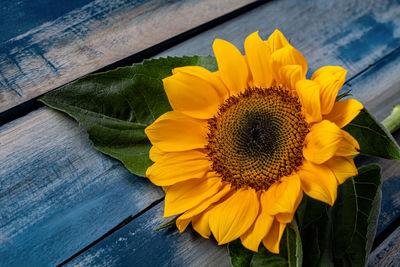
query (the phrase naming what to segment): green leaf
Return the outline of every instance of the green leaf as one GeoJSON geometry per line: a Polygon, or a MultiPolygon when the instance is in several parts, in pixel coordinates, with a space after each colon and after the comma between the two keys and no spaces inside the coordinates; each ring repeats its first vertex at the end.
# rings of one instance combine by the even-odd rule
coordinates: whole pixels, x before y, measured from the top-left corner
{"type": "Polygon", "coordinates": [[[300,235],[295,219],[292,223],[288,224],[282,237],[280,244],[280,254],[274,254],[270,252],[262,245],[260,245],[258,253],[256,253],[246,249],[241,243],[239,239],[228,244],[228,251],[232,266],[237,267],[245,267],[250,266],[254,267],[261,266],[268,266],[279,267],[288,266],[293,267],[298,266],[302,266],[302,258],[303,256],[300,235]]]}
{"type": "Polygon", "coordinates": [[[370,165],[359,169],[359,174],[353,178],[348,179],[345,183],[338,188],[338,196],[333,208],[327,205],[311,198],[305,195],[302,202],[297,211],[297,215],[301,223],[300,230],[304,256],[303,263],[304,266],[364,266],[372,246],[376,231],[382,194],[380,168],[375,165],[370,165]]]}
{"type": "MultiPolygon", "coordinates": [[[[308,224],[303,223],[300,229],[303,248],[304,260],[303,264],[306,266],[364,266],[372,246],[376,231],[380,207],[381,197],[381,181],[380,168],[375,165],[370,165],[359,169],[359,174],[353,178],[348,179],[345,183],[338,188],[338,197],[333,207],[326,206],[325,211],[312,219],[308,219],[308,224]]],[[[309,197],[306,209],[314,209],[316,206],[315,201],[309,197]]],[[[300,211],[304,214],[312,215],[314,213],[307,211],[300,211]]]]}
{"type": "Polygon", "coordinates": [[[181,57],[171,57],[146,60],[141,64],[135,64],[131,67],[133,73],[138,74],[143,74],[150,77],[158,79],[162,79],[172,74],[171,71],[174,68],[185,66],[201,66],[211,71],[217,71],[218,67],[215,58],[211,56],[193,56],[191,57],[185,56],[181,57]]]}
{"type": "Polygon", "coordinates": [[[231,265],[235,267],[249,267],[254,254],[255,253],[245,248],[241,243],[240,239],[237,239],[237,240],[230,242],[227,247],[228,248],[228,252],[230,259],[231,265]]]}
{"type": "Polygon", "coordinates": [[[296,213],[299,223],[299,227],[301,236],[301,240],[303,249],[303,265],[312,267],[313,266],[317,266],[321,257],[320,244],[323,240],[324,230],[325,225],[327,221],[327,212],[329,205],[320,201],[314,199],[304,194],[302,201],[297,210],[296,213]]]}
{"type": "Polygon", "coordinates": [[[381,178],[379,165],[370,165],[359,169],[359,174],[353,179],[348,179],[339,189],[339,193],[337,201],[332,209],[332,226],[334,259],[335,265],[344,266],[365,266],[375,236],[380,209],[381,195],[381,178]]]}
{"type": "Polygon", "coordinates": [[[337,96],[335,101],[337,102],[344,98],[352,95],[351,93],[352,89],[350,89],[345,92],[337,96]]]}
{"type": "MultiPolygon", "coordinates": [[[[279,254],[274,254],[268,251],[264,246],[260,246],[259,251],[258,253],[254,253],[250,266],[255,267],[262,266],[281,267],[285,267],[289,266],[289,262],[287,258],[286,257],[279,254]]],[[[286,243],[285,242],[282,236],[281,244],[280,248],[282,248],[282,243],[286,243]]]]}
{"type": "Polygon", "coordinates": [[[180,215],[178,215],[176,216],[172,219],[161,225],[155,229],[153,230],[156,231],[167,228],[173,226],[177,225],[176,224],[176,222],[180,215]]]}
{"type": "Polygon", "coordinates": [[[360,147],[360,152],[367,155],[380,157],[387,159],[400,160],[400,147],[392,136],[384,126],[380,123],[364,108],[355,119],[343,128],[348,132],[354,137],[356,138],[359,143],[360,147]]]}
{"type": "Polygon", "coordinates": [[[300,235],[297,224],[294,219],[290,224],[288,224],[282,237],[280,244],[280,254],[274,254],[268,251],[262,246],[260,246],[259,252],[254,254],[253,258],[251,262],[251,266],[289,266],[289,267],[302,266],[303,257],[303,253],[300,235]]]}
{"type": "Polygon", "coordinates": [[[301,239],[299,231],[297,224],[295,220],[294,220],[289,224],[287,225],[283,238],[285,238],[286,244],[286,249],[283,249],[281,253],[284,255],[286,251],[288,262],[288,266],[294,267],[295,266],[302,266],[303,257],[303,253],[301,239]]]}
{"type": "Polygon", "coordinates": [[[87,131],[95,147],[102,152],[122,161],[129,170],[137,175],[144,176],[147,169],[152,163],[148,156],[151,145],[143,130],[158,117],[171,109],[166,95],[163,88],[162,79],[170,75],[173,68],[191,65],[197,65],[205,67],[212,71],[218,69],[214,57],[206,57],[194,56],[192,57],[181,57],[153,59],[145,61],[141,64],[120,68],[106,72],[88,75],[76,81],[70,83],[45,95],[39,100],[50,107],[66,113],[78,121],[80,126],[87,131]]]}
{"type": "Polygon", "coordinates": [[[299,206],[296,212],[297,212],[297,216],[299,223],[299,228],[302,229],[313,223],[317,221],[326,214],[326,211],[329,205],[323,202],[314,199],[304,194],[303,197],[302,201],[299,206]]]}

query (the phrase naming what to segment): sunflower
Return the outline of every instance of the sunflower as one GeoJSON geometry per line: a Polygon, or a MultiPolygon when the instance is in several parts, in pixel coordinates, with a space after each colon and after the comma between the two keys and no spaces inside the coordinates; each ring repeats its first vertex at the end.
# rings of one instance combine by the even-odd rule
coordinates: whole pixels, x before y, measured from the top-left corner
{"type": "Polygon", "coordinates": [[[264,42],[256,32],[248,36],[244,43],[245,56],[229,42],[218,39],[212,44],[219,70],[213,73],[199,66],[189,66],[172,69],[173,75],[163,79],[164,88],[173,110],[162,115],[144,131],[153,145],[149,156],[154,163],[146,172],[147,177],[155,184],[163,187],[166,194],[164,216],[180,215],[175,223],[181,232],[190,224],[202,237],[209,238],[212,233],[218,244],[225,244],[239,238],[246,248],[257,251],[261,241],[270,252],[279,253],[279,242],[287,224],[291,222],[304,193],[313,198],[333,205],[337,196],[337,186],[358,173],[351,156],[358,153],[359,143],[342,128],[356,116],[364,106],[356,100],[350,99],[337,102],[336,97],[345,80],[346,70],[337,66],[328,66],[318,69],[310,79],[306,79],[307,63],[303,55],[290,44],[281,32],[277,30],[264,42]]]}

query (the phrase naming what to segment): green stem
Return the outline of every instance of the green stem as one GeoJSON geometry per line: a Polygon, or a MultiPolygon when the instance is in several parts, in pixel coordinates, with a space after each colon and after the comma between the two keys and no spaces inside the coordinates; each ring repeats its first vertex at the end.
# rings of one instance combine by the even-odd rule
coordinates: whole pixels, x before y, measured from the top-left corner
{"type": "Polygon", "coordinates": [[[389,132],[393,133],[394,132],[398,129],[400,128],[400,105],[396,105],[392,110],[391,114],[382,121],[382,124],[387,128],[389,132]]]}

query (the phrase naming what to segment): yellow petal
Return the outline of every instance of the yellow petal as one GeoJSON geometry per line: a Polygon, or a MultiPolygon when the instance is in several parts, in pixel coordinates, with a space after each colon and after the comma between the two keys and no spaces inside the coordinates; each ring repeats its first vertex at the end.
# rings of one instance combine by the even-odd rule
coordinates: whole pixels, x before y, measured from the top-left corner
{"type": "Polygon", "coordinates": [[[178,220],[181,219],[183,220],[191,218],[201,213],[208,208],[213,204],[217,202],[222,198],[227,195],[232,191],[230,184],[224,184],[222,188],[214,195],[205,200],[195,207],[187,211],[178,218],[178,220]]]}
{"type": "Polygon", "coordinates": [[[283,79],[280,75],[280,69],[285,66],[288,65],[300,65],[302,69],[302,71],[301,76],[305,76],[307,72],[307,63],[305,59],[301,53],[293,47],[291,45],[287,45],[282,48],[276,51],[271,54],[271,58],[272,70],[274,74],[275,80],[276,78],[278,85],[280,82],[281,84],[283,79]]]}
{"type": "Polygon", "coordinates": [[[269,88],[271,86],[273,78],[272,75],[270,63],[270,53],[269,49],[265,43],[261,39],[258,34],[258,32],[254,32],[253,34],[249,35],[246,39],[244,43],[244,47],[248,64],[252,75],[253,81],[253,86],[265,88],[269,88]]]}
{"type": "Polygon", "coordinates": [[[293,214],[297,208],[296,205],[298,201],[299,194],[301,194],[301,185],[299,176],[295,173],[290,176],[281,179],[280,183],[276,183],[271,186],[265,194],[270,194],[272,195],[269,200],[271,204],[269,211],[270,215],[275,215],[281,213],[288,213],[293,214]]]}
{"type": "Polygon", "coordinates": [[[226,88],[220,88],[222,85],[213,84],[212,80],[217,80],[214,74],[206,69],[198,66],[189,66],[173,70],[175,74],[164,79],[163,80],[164,88],[168,98],[169,102],[174,110],[182,112],[182,113],[195,118],[206,119],[213,117],[217,113],[219,104],[222,104],[227,94],[226,88]],[[221,98],[221,96],[221,95],[225,89],[225,96],[221,98]]]}
{"type": "Polygon", "coordinates": [[[163,157],[161,161],[158,161],[148,168],[146,172],[146,176],[150,179],[152,183],[162,186],[166,186],[174,184],[191,179],[198,179],[203,178],[206,174],[211,168],[210,163],[208,159],[204,153],[194,150],[189,151],[179,152],[172,152],[167,154],[163,157]]]}
{"type": "Polygon", "coordinates": [[[177,74],[179,73],[181,74],[192,75],[202,79],[206,81],[212,86],[213,86],[219,95],[222,99],[225,99],[228,94],[229,96],[229,91],[226,87],[221,78],[220,75],[219,71],[213,72],[211,72],[204,68],[199,66],[184,66],[186,67],[182,67],[174,68],[172,71],[173,74],[177,74]]]}
{"type": "Polygon", "coordinates": [[[354,99],[346,99],[348,100],[343,100],[335,103],[332,109],[329,114],[325,115],[323,118],[330,121],[334,122],[340,128],[344,127],[346,125],[352,121],[359,113],[363,108],[363,105],[358,101],[354,99]]]}
{"type": "Polygon", "coordinates": [[[251,228],[244,234],[240,238],[242,243],[246,248],[256,252],[258,251],[259,245],[262,240],[266,235],[269,231],[271,227],[274,220],[274,216],[270,215],[268,212],[268,210],[271,205],[264,191],[260,197],[260,209],[259,214],[255,222],[251,228]]]}
{"type": "Polygon", "coordinates": [[[301,202],[303,197],[303,192],[301,189],[295,202],[293,211],[288,213],[279,213],[275,215],[275,218],[281,223],[289,223],[293,220],[294,214],[301,202]]]}
{"type": "Polygon", "coordinates": [[[345,69],[337,66],[326,66],[319,69],[313,74],[312,79],[317,82],[321,85],[320,95],[321,103],[322,114],[328,114],[332,109],[336,99],[338,93],[341,87],[343,86],[347,72],[345,69]]]}
{"type": "Polygon", "coordinates": [[[152,146],[149,152],[149,158],[154,162],[158,161],[159,160],[165,155],[168,153],[162,151],[158,148],[156,146],[152,146]]]}
{"type": "Polygon", "coordinates": [[[223,81],[228,88],[231,93],[234,94],[244,91],[247,87],[249,73],[248,72],[248,67],[245,58],[235,46],[228,42],[220,39],[216,39],[213,44],[213,50],[218,64],[219,72],[223,81]]]}
{"type": "Polygon", "coordinates": [[[281,79],[281,83],[292,90],[296,90],[296,83],[301,80],[305,79],[305,75],[303,74],[302,67],[299,65],[288,65],[281,67],[279,71],[281,79]]]}
{"type": "Polygon", "coordinates": [[[207,143],[207,121],[199,120],[195,119],[176,111],[170,111],[161,116],[152,124],[145,129],[145,132],[152,144],[157,146],[161,150],[167,152],[182,151],[200,148],[204,148],[207,143]]]}
{"type": "Polygon", "coordinates": [[[334,156],[348,156],[358,154],[359,147],[357,141],[349,134],[330,121],[325,120],[321,122],[316,124],[311,127],[311,131],[307,135],[305,139],[305,146],[303,149],[303,154],[306,159],[315,163],[319,164],[323,163],[328,160],[334,156]]]}
{"type": "Polygon", "coordinates": [[[314,79],[318,76],[324,73],[328,73],[337,76],[337,78],[344,81],[347,73],[347,70],[339,66],[324,66],[315,71],[312,76],[312,79],[314,79]]]}
{"type": "Polygon", "coordinates": [[[296,90],[304,110],[305,111],[306,121],[310,123],[314,122],[318,122],[322,120],[319,92],[320,88],[319,84],[310,80],[302,80],[296,83],[296,90]]]}
{"type": "Polygon", "coordinates": [[[269,47],[272,53],[276,51],[289,44],[289,43],[285,37],[280,31],[276,29],[269,37],[267,41],[264,42],[269,46],[269,47]]]}
{"type": "Polygon", "coordinates": [[[347,179],[354,176],[358,174],[358,171],[356,167],[352,158],[350,157],[341,157],[337,156],[332,158],[323,164],[326,165],[333,172],[339,184],[340,184],[344,183],[347,179]]]}
{"type": "Polygon", "coordinates": [[[298,172],[298,174],[301,180],[303,191],[308,195],[313,198],[324,202],[332,206],[336,200],[337,194],[337,187],[338,183],[332,171],[328,167],[323,164],[320,165],[305,161],[302,166],[298,172]]]}
{"type": "Polygon", "coordinates": [[[281,223],[285,223],[285,224],[289,223],[293,220],[294,214],[295,213],[280,213],[276,215],[275,214],[275,219],[281,223]]]}
{"type": "Polygon", "coordinates": [[[253,224],[258,214],[259,206],[259,201],[254,189],[240,189],[226,200],[213,208],[210,212],[209,224],[212,232],[219,245],[227,243],[236,239],[246,232],[253,224]]]}
{"type": "Polygon", "coordinates": [[[360,149],[359,145],[356,139],[347,132],[343,130],[342,131],[343,137],[341,142],[340,145],[335,153],[336,156],[352,156],[358,154],[360,149]]]}
{"type": "Polygon", "coordinates": [[[178,219],[181,217],[178,217],[177,221],[176,219],[176,225],[179,231],[182,232],[186,229],[190,222],[191,222],[192,218],[186,219],[178,219]]]}
{"type": "Polygon", "coordinates": [[[197,232],[203,237],[207,239],[208,239],[211,233],[209,225],[209,212],[204,212],[204,213],[195,217],[192,222],[193,228],[196,232],[197,232]]]}
{"type": "Polygon", "coordinates": [[[164,217],[180,214],[196,206],[204,200],[215,194],[222,186],[221,179],[218,177],[214,178],[207,178],[191,180],[182,182],[169,186],[166,192],[165,200],[164,217]]]}
{"type": "Polygon", "coordinates": [[[192,219],[198,215],[199,215],[207,209],[213,204],[217,202],[232,191],[230,184],[224,184],[222,188],[214,195],[205,200],[195,207],[187,211],[183,214],[177,219],[176,224],[178,228],[181,232],[183,232],[192,219]]]}
{"type": "Polygon", "coordinates": [[[280,241],[282,237],[286,224],[281,223],[276,220],[274,220],[274,221],[269,232],[265,238],[263,239],[263,243],[265,247],[266,248],[271,252],[277,254],[279,254],[279,249],[280,241]]]}

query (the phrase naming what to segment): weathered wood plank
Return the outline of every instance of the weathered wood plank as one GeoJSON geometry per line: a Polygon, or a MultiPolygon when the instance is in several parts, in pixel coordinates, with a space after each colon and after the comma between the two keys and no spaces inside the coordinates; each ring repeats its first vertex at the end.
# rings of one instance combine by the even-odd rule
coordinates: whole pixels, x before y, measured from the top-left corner
{"type": "MultiPolygon", "coordinates": [[[[48,16],[50,20],[38,26],[35,25],[35,20],[41,21],[42,17],[28,16],[23,15],[23,20],[31,19],[33,28],[0,44],[0,113],[18,104],[37,96],[95,70],[150,47],[254,1],[248,0],[209,0],[171,1],[143,0],[139,1],[123,0],[111,1],[103,0],[79,1],[76,5],[86,3],[86,5],[76,8],[65,14],[60,12],[60,17],[48,16]]],[[[38,4],[28,4],[25,11],[20,12],[30,13],[33,5],[40,10],[42,4],[45,11],[51,3],[45,2],[38,4]]],[[[2,28],[7,28],[12,20],[5,15],[2,28]]],[[[64,6],[74,5],[68,2],[64,4],[57,3],[68,11],[64,6]]],[[[0,14],[10,12],[7,8],[0,14]]]]}
{"type": "Polygon", "coordinates": [[[374,267],[378,266],[381,267],[385,267],[400,266],[400,258],[399,254],[400,248],[400,241],[399,243],[400,235],[400,226],[379,246],[370,254],[368,264],[369,267],[374,267]]]}
{"type": "Polygon", "coordinates": [[[54,266],[89,244],[118,224],[125,218],[135,214],[163,195],[161,191],[143,178],[133,175],[117,161],[108,157],[93,149],[86,135],[73,120],[58,112],[43,108],[0,129],[0,237],[0,266],[40,266],[47,265],[54,266]]]}
{"type": "Polygon", "coordinates": [[[200,236],[191,228],[181,234],[176,228],[167,229],[159,231],[154,231],[155,228],[166,222],[166,218],[162,218],[163,210],[163,203],[160,203],[147,212],[130,223],[107,238],[107,242],[100,247],[95,246],[93,250],[91,249],[81,257],[79,257],[68,263],[67,266],[175,266],[230,266],[226,246],[218,246],[214,239],[207,240],[200,236]]]}
{"type": "MultiPolygon", "coordinates": [[[[73,158],[83,150],[91,149],[87,143],[81,146],[66,150],[62,143],[80,143],[87,136],[82,133],[70,136],[66,134],[74,128],[73,124],[64,125],[64,121],[54,118],[55,122],[49,124],[50,118],[54,112],[47,109],[43,109],[28,115],[22,119],[4,126],[8,133],[7,140],[17,140],[8,144],[0,141],[8,151],[16,151],[19,145],[18,141],[26,138],[30,141],[22,146],[21,155],[13,154],[17,167],[1,175],[1,181],[9,188],[17,188],[25,183],[36,185],[45,188],[54,176],[51,166],[55,164],[51,156],[47,156],[48,160],[36,170],[37,175],[30,173],[19,175],[28,166],[41,161],[36,159],[42,157],[43,149],[40,153],[28,147],[28,143],[47,136],[52,136],[46,150],[54,151],[52,155],[65,154],[64,168],[60,168],[60,177],[66,179],[64,183],[71,183],[70,190],[66,191],[62,189],[53,191],[56,198],[70,197],[71,205],[69,210],[63,210],[63,206],[55,202],[49,203],[36,200],[32,204],[37,210],[46,209],[36,221],[61,222],[55,218],[66,216],[70,212],[79,212],[81,203],[90,203],[92,208],[101,214],[94,223],[89,223],[95,216],[83,218],[80,231],[93,233],[89,236],[84,236],[85,240],[79,236],[68,234],[72,226],[68,220],[58,224],[58,234],[52,233],[53,228],[48,226],[46,239],[40,239],[43,232],[27,231],[15,231],[13,236],[4,243],[0,238],[0,250],[12,250],[17,255],[25,255],[26,259],[19,259],[21,263],[38,255],[37,251],[46,251],[45,255],[40,255],[41,259],[50,259],[54,262],[61,262],[106,232],[106,227],[95,232],[94,225],[101,224],[116,226],[116,221],[121,221],[127,217],[124,212],[131,215],[134,211],[122,211],[114,217],[109,216],[105,213],[101,213],[102,209],[115,210],[126,209],[120,203],[102,198],[102,194],[91,194],[92,189],[95,193],[104,188],[103,180],[96,182],[88,178],[92,183],[78,177],[75,173],[85,173],[89,175],[101,167],[95,157],[87,157],[81,162],[86,166],[80,166],[77,171],[67,166],[75,166],[67,161],[76,162],[73,158]],[[13,134],[13,128],[20,128],[24,134],[17,138],[13,134]],[[9,177],[13,177],[22,182],[5,182],[9,177]],[[66,257],[67,253],[56,251],[61,248],[67,251],[75,250],[66,257]],[[30,131],[28,125],[35,123],[36,131],[30,131]],[[58,241],[60,246],[52,250],[51,246],[58,241]],[[28,238],[32,243],[16,242],[28,238]],[[76,202],[72,202],[73,196],[79,199],[76,202]],[[47,126],[58,123],[62,126],[47,126]],[[80,191],[83,186],[87,191],[80,191]],[[19,245],[12,248],[13,244],[19,245]],[[58,255],[58,259],[52,258],[58,255]],[[43,244],[47,242],[49,246],[43,244]]],[[[230,22],[222,25],[214,30],[210,31],[211,38],[219,37],[235,41],[240,48],[245,36],[253,30],[247,24],[264,32],[271,32],[276,26],[283,27],[285,21],[297,29],[290,32],[283,30],[291,39],[295,46],[300,48],[309,61],[309,65],[314,69],[322,65],[335,64],[351,67],[350,78],[367,67],[387,52],[393,51],[398,38],[395,34],[397,27],[393,31],[393,39],[390,47],[385,43],[377,43],[374,50],[369,50],[368,56],[359,60],[349,61],[339,53],[331,53],[337,50],[325,41],[338,34],[338,27],[352,27],[357,24],[356,19],[370,13],[373,18],[382,15],[388,20],[394,20],[399,9],[397,5],[392,6],[390,12],[383,8],[377,7],[391,7],[387,4],[375,3],[360,7],[356,9],[348,6],[347,2],[337,3],[339,7],[345,9],[342,13],[349,15],[340,19],[334,16],[318,16],[326,11],[327,1],[317,2],[301,2],[295,9],[289,0],[269,3],[230,22]],[[309,11],[312,14],[317,14],[310,26],[310,32],[304,31],[304,19],[309,11]],[[322,46],[320,47],[313,46],[301,48],[303,41],[308,40],[307,44],[312,43],[307,38],[313,39],[322,46]],[[319,28],[318,19],[323,20],[321,23],[327,26],[321,34],[312,30],[313,26],[319,28]],[[282,12],[284,19],[276,15],[278,9],[282,12]],[[354,23],[340,24],[340,22],[348,20],[354,23]],[[231,37],[224,35],[228,28],[231,37]],[[229,23],[234,23],[237,26],[231,27],[229,23]],[[257,24],[253,24],[252,20],[257,20],[257,24]],[[353,12],[346,11],[349,7],[353,12]],[[279,19],[279,25],[274,22],[279,19]],[[323,55],[329,55],[326,59],[323,55]]],[[[20,199],[25,198],[29,199],[33,196],[41,197],[42,192],[25,187],[18,197],[12,196],[8,189],[2,199],[6,199],[9,193],[8,203],[15,203],[16,208],[7,213],[7,221],[11,229],[15,223],[15,230],[19,227],[18,221],[30,224],[35,224],[28,215],[32,213],[32,206],[27,207],[18,204],[20,199]]],[[[147,184],[149,188],[137,190],[131,187],[122,189],[117,186],[108,188],[108,193],[121,198],[138,198],[158,200],[160,195],[151,196],[155,188],[147,184]]],[[[212,41],[207,33],[200,39],[195,38],[184,43],[178,47],[188,54],[209,53],[201,47],[210,49],[212,41]]],[[[367,31],[365,28],[375,29],[379,24],[368,24],[356,33],[347,35],[344,41],[348,43],[355,42],[367,31]]],[[[374,41],[367,38],[373,38],[367,34],[365,42],[374,41]]],[[[361,91],[356,97],[362,97],[362,89],[361,91]]],[[[342,12],[334,11],[337,16],[342,12]]],[[[6,151],[2,146],[1,154],[6,151]]],[[[385,90],[378,86],[378,91],[385,90]]],[[[99,173],[100,178],[105,174],[99,173]]],[[[77,225],[72,220],[72,225],[77,225]]],[[[135,201],[129,200],[129,204],[135,201]]],[[[171,50],[171,55],[175,52],[171,50]]]]}
{"type": "Polygon", "coordinates": [[[178,56],[195,54],[206,55],[213,54],[211,45],[215,38],[227,40],[243,51],[244,38],[251,33],[258,30],[261,37],[265,38],[276,29],[280,30],[298,50],[302,52],[309,64],[309,76],[318,68],[325,65],[340,65],[348,70],[348,77],[352,77],[367,66],[374,63],[378,59],[392,51],[400,45],[400,33],[399,28],[400,6],[398,2],[383,0],[349,1],[307,0],[289,1],[285,0],[270,2],[239,17],[232,21],[226,22],[187,41],[163,52],[156,56],[174,55],[178,56]]]}
{"type": "Polygon", "coordinates": [[[400,254],[399,256],[400,248],[400,241],[399,243],[400,235],[400,227],[399,227],[387,238],[369,255],[368,262],[368,266],[372,267],[374,266],[385,267],[400,266],[400,254]]]}

